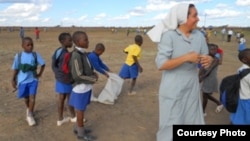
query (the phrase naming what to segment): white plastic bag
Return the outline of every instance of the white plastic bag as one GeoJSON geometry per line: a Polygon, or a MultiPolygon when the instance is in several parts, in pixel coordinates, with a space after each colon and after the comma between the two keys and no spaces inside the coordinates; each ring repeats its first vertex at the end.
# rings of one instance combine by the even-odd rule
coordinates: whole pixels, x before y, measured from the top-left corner
{"type": "Polygon", "coordinates": [[[121,77],[114,73],[108,73],[109,77],[106,84],[104,88],[99,95],[97,99],[98,99],[98,102],[105,104],[114,104],[115,101],[118,97],[121,92],[124,80],[121,77]]]}

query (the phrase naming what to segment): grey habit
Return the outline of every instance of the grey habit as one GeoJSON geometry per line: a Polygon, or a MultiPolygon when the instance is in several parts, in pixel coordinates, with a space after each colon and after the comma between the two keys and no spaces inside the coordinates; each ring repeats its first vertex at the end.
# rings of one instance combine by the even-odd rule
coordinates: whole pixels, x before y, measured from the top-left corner
{"type": "MultiPolygon", "coordinates": [[[[198,77],[198,68],[196,63],[187,62],[175,68],[170,70],[166,70],[162,71],[162,75],[161,80],[159,91],[159,129],[157,133],[157,141],[173,141],[172,130],[174,125],[178,124],[182,125],[187,124],[205,124],[203,114],[202,107],[202,103],[200,95],[200,87],[198,77]]],[[[179,57],[192,51],[194,51],[200,54],[208,54],[208,49],[207,44],[203,35],[199,30],[193,30],[189,37],[184,36],[178,29],[177,26],[185,23],[187,19],[187,15],[188,9],[189,4],[178,4],[172,8],[164,20],[163,20],[147,33],[151,40],[158,43],[158,52],[155,61],[158,68],[162,66],[165,62],[173,58],[179,57]]]]}

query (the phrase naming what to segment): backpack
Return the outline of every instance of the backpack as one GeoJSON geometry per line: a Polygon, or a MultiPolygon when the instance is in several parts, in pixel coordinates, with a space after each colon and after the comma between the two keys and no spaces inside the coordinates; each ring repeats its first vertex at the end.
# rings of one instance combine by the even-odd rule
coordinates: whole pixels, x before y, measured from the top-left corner
{"type": "MultiPolygon", "coordinates": [[[[63,59],[62,67],[60,68],[63,73],[67,75],[69,75],[70,79],[71,80],[67,80],[71,82],[69,83],[73,83],[73,80],[70,73],[70,60],[72,52],[68,52],[64,54],[63,59]]],[[[63,50],[60,46],[55,52],[52,58],[52,65],[55,67],[59,68],[59,61],[61,54],[62,56],[63,50]]]]}
{"type": "Polygon", "coordinates": [[[223,105],[227,110],[227,111],[231,113],[235,113],[237,109],[239,97],[240,81],[243,77],[245,77],[249,72],[250,74],[250,69],[243,69],[243,70],[236,74],[230,75],[223,78],[220,84],[219,91],[220,89],[220,100],[223,105]]]}
{"type": "Polygon", "coordinates": [[[22,52],[19,52],[18,55],[18,70],[20,70],[24,72],[31,71],[35,72],[33,73],[36,74],[37,66],[38,65],[37,56],[36,52],[32,52],[32,54],[34,58],[35,62],[34,63],[35,65],[34,66],[29,64],[22,64],[21,61],[22,52]]]}
{"type": "MultiPolygon", "coordinates": [[[[64,54],[62,68],[61,67],[62,72],[68,74],[70,71],[69,67],[69,63],[71,55],[71,52],[68,52],[64,54]]],[[[53,65],[58,68],[59,68],[59,63],[58,65],[60,57],[62,55],[63,51],[61,50],[63,50],[60,46],[55,52],[52,58],[52,65],[53,65]]]]}

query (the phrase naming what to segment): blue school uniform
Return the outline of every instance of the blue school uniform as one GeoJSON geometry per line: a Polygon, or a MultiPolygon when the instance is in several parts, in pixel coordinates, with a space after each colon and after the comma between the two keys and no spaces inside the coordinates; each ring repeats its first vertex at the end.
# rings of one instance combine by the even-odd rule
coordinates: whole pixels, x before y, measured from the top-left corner
{"type": "Polygon", "coordinates": [[[70,105],[76,109],[81,111],[85,111],[87,107],[90,103],[91,99],[92,90],[90,90],[86,92],[81,92],[81,93],[73,91],[71,93],[69,101],[69,105],[70,105]]]}
{"type": "Polygon", "coordinates": [[[56,80],[55,85],[55,91],[59,94],[70,94],[72,90],[73,87],[72,84],[69,84],[61,82],[60,81],[56,80]]]}
{"type": "Polygon", "coordinates": [[[241,43],[240,45],[239,43],[238,50],[238,51],[242,51],[242,50],[246,49],[246,47],[245,43],[241,43]]]}
{"type": "Polygon", "coordinates": [[[130,66],[125,63],[124,63],[119,73],[119,75],[120,77],[125,79],[132,78],[132,79],[137,78],[139,73],[138,66],[135,64],[134,64],[130,66]]]}
{"type": "Polygon", "coordinates": [[[107,65],[103,63],[103,62],[100,58],[95,52],[92,52],[88,54],[88,57],[91,64],[94,68],[95,70],[102,74],[105,74],[105,71],[109,71],[109,69],[107,65]]]}
{"type": "MultiPolygon", "coordinates": [[[[19,63],[26,64],[35,65],[36,60],[32,52],[26,52],[22,51],[21,54],[21,56],[19,59],[18,54],[16,54],[12,65],[12,69],[15,70],[19,70],[18,72],[17,79],[18,92],[17,97],[20,98],[24,98],[22,97],[27,96],[30,94],[36,94],[36,90],[38,85],[38,81],[36,77],[35,78],[34,73],[35,72],[31,71],[24,72],[17,67],[19,67],[19,63]],[[20,59],[20,61],[18,60],[20,59]]],[[[36,52],[36,57],[38,65],[45,65],[45,62],[39,53],[36,52]]]]}
{"type": "MultiPolygon", "coordinates": [[[[235,113],[231,113],[230,118],[232,124],[237,125],[250,125],[250,86],[249,88],[250,82],[250,74],[249,74],[242,78],[240,82],[239,99],[237,109],[235,113]]],[[[239,72],[240,71],[242,70],[250,67],[244,64],[239,68],[239,72]]]]}

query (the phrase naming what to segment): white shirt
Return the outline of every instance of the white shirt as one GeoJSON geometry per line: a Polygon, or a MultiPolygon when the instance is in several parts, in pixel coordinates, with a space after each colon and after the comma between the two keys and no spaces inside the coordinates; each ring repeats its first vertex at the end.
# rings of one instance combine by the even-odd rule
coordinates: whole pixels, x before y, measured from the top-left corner
{"type": "Polygon", "coordinates": [[[228,33],[228,35],[233,35],[233,31],[231,30],[229,30],[228,33]]]}
{"type": "Polygon", "coordinates": [[[246,39],[242,37],[241,37],[239,41],[239,44],[244,44],[246,41],[246,39]]]}
{"type": "MultiPolygon", "coordinates": [[[[240,94],[240,99],[250,99],[250,72],[249,74],[245,76],[245,77],[241,79],[240,84],[240,92],[239,90],[240,94]]],[[[243,69],[250,68],[250,67],[244,64],[237,70],[239,71],[243,69]]]]}

